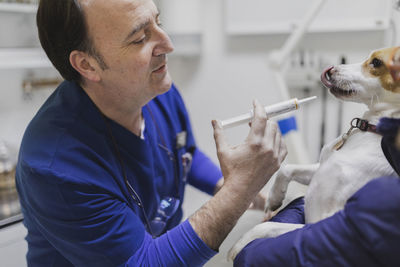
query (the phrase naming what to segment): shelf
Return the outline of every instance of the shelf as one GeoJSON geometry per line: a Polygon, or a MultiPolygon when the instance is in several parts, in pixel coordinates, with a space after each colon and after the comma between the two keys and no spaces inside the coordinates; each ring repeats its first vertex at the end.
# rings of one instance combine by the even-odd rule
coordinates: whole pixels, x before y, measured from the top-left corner
{"type": "Polygon", "coordinates": [[[4,12],[23,13],[29,13],[33,14],[37,12],[37,5],[33,4],[12,3],[0,3],[0,12],[4,12]]]}
{"type": "MultiPolygon", "coordinates": [[[[244,35],[268,35],[287,34],[293,32],[294,27],[304,21],[304,17],[309,11],[314,1],[306,0],[282,0],[278,1],[270,0],[225,0],[225,22],[227,34],[235,36],[244,35]]],[[[389,28],[392,9],[392,0],[354,0],[350,1],[346,0],[325,1],[310,24],[307,32],[314,33],[331,33],[376,32],[383,31],[389,28]]]]}
{"type": "Polygon", "coordinates": [[[19,48],[8,49],[2,48],[4,49],[0,49],[0,69],[18,69],[41,68],[49,68],[53,66],[42,49],[38,48],[23,48],[25,49],[19,48]]]}
{"type": "MultiPolygon", "coordinates": [[[[383,31],[389,28],[389,21],[385,20],[375,19],[377,20],[369,19],[367,20],[356,20],[341,22],[322,22],[317,25],[311,25],[308,31],[310,33],[330,33],[339,32],[343,33],[348,32],[360,32],[383,31]]],[[[280,34],[290,34],[293,30],[293,25],[295,25],[294,22],[291,24],[285,23],[272,25],[268,24],[236,23],[238,24],[232,23],[227,27],[227,34],[234,36],[249,35],[280,34]]]]}

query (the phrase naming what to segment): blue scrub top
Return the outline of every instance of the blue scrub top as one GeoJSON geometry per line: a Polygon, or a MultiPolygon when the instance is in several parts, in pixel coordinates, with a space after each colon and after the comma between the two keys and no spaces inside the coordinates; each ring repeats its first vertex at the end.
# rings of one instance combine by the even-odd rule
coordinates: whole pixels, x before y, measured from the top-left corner
{"type": "Polygon", "coordinates": [[[146,231],[142,212],[131,196],[125,184],[120,164],[110,135],[114,135],[127,175],[127,179],[139,196],[144,206],[147,217],[151,220],[155,215],[161,199],[167,196],[174,196],[184,200],[184,187],[187,182],[208,193],[212,193],[217,182],[222,176],[218,167],[196,147],[187,112],[182,99],[174,86],[166,93],[155,98],[142,109],[145,122],[144,140],[129,131],[117,123],[103,116],[81,87],[72,82],[64,81],[40,109],[29,125],[24,135],[20,150],[16,176],[16,181],[28,233],[27,238],[29,248],[27,258],[29,266],[120,266],[124,265],[137,266],[154,266],[154,261],[169,266],[185,265],[190,262],[197,266],[203,264],[216,253],[209,249],[194,232],[188,221],[178,225],[182,217],[182,208],[169,220],[167,228],[172,230],[158,238],[152,239],[146,231]],[[181,158],[184,153],[193,152],[193,164],[186,181],[184,178],[184,172],[181,158]],[[165,149],[160,149],[160,145],[166,145],[174,154],[175,166],[165,149]],[[177,135],[186,140],[177,145],[177,135]]]}

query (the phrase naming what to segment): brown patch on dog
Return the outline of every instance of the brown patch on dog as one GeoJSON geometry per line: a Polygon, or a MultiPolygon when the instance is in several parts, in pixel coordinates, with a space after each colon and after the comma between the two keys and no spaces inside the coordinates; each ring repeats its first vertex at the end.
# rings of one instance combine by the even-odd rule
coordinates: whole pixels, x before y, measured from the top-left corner
{"type": "Polygon", "coordinates": [[[386,63],[390,60],[391,55],[393,55],[394,47],[388,48],[373,52],[369,58],[363,63],[362,67],[365,73],[372,77],[379,77],[382,87],[386,90],[395,93],[400,93],[400,81],[394,81],[389,69],[386,63]]]}

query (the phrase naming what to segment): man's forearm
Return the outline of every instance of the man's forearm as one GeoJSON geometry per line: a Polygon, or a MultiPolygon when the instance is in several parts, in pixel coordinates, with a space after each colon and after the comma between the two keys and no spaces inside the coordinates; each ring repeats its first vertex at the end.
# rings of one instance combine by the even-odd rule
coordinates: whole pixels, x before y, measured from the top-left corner
{"type": "Polygon", "coordinates": [[[212,249],[217,250],[226,237],[233,228],[242,214],[246,211],[253,199],[253,197],[256,193],[252,194],[249,192],[243,193],[244,190],[234,190],[227,185],[224,185],[216,194],[214,197],[207,202],[196,212],[188,219],[194,230],[203,241],[212,249]]]}
{"type": "Polygon", "coordinates": [[[189,221],[197,235],[212,249],[217,250],[225,238],[235,225],[240,216],[243,214],[259,191],[279,168],[287,153],[286,147],[282,141],[276,122],[269,121],[266,116],[264,109],[258,101],[254,101],[254,116],[252,122],[250,131],[244,143],[237,145],[233,147],[229,146],[225,139],[221,123],[217,121],[212,121],[218,157],[224,180],[222,187],[208,202],[189,218],[189,221]]]}
{"type": "Polygon", "coordinates": [[[217,195],[216,194],[222,187],[224,182],[224,178],[222,176],[218,181],[216,185],[215,186],[214,190],[213,195],[217,195]]]}

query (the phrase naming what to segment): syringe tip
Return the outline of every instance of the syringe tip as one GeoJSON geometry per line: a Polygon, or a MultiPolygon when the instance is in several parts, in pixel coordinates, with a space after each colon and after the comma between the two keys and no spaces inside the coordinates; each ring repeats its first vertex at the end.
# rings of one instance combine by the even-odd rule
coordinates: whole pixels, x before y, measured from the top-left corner
{"type": "Polygon", "coordinates": [[[298,104],[300,105],[304,103],[308,102],[312,100],[314,100],[318,97],[317,96],[314,96],[306,98],[299,100],[298,99],[298,104]]]}

